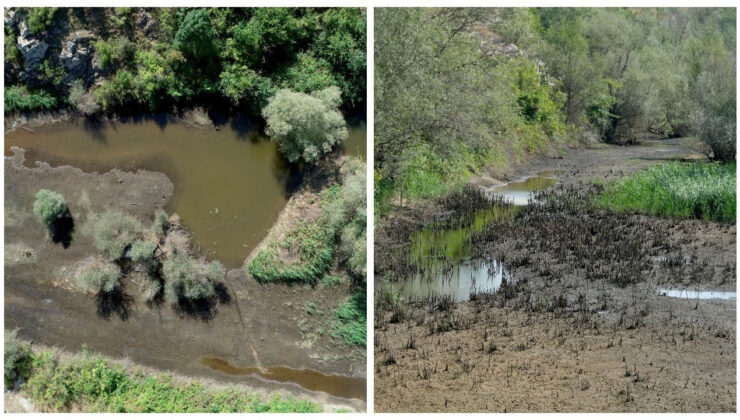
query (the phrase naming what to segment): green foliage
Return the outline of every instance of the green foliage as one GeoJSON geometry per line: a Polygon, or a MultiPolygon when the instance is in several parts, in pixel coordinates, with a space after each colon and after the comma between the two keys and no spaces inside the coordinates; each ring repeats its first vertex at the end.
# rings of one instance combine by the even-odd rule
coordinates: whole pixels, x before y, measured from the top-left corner
{"type": "Polygon", "coordinates": [[[214,34],[211,25],[209,13],[206,9],[195,9],[188,12],[183,22],[178,29],[175,35],[174,43],[174,47],[181,52],[186,57],[194,60],[198,63],[202,63],[210,60],[216,57],[216,47],[214,41],[214,34]]]}
{"type": "Polygon", "coordinates": [[[652,167],[606,187],[602,195],[594,199],[597,205],[615,211],[635,211],[652,215],[720,221],[734,223],[736,219],[736,164],[671,163],[652,167]]]}
{"type": "Polygon", "coordinates": [[[282,258],[277,244],[273,242],[262,248],[248,264],[247,269],[250,275],[261,283],[265,283],[281,281],[288,282],[298,282],[314,284],[320,279],[327,270],[332,261],[334,240],[334,233],[319,223],[300,223],[288,236],[293,239],[293,246],[298,257],[298,261],[289,262],[282,258]]]}
{"type": "Polygon", "coordinates": [[[164,235],[168,230],[170,226],[169,219],[165,211],[163,210],[158,210],[155,214],[155,219],[150,230],[155,236],[160,237],[164,235]]]}
{"type": "Polygon", "coordinates": [[[93,223],[93,234],[96,248],[104,254],[111,261],[117,260],[124,256],[126,249],[140,237],[143,229],[141,223],[134,217],[117,210],[107,210],[96,218],[93,223]]]}
{"type": "Polygon", "coordinates": [[[95,261],[82,268],[78,274],[77,279],[77,283],[80,288],[85,291],[97,293],[111,293],[117,291],[120,285],[119,283],[121,276],[120,268],[115,264],[106,262],[95,261]]]}
{"type": "Polygon", "coordinates": [[[9,26],[5,25],[4,36],[5,36],[4,41],[4,57],[5,61],[20,64],[20,53],[17,47],[17,38],[9,26]]]}
{"type": "Polygon", "coordinates": [[[267,124],[265,131],[273,140],[277,141],[281,152],[290,162],[295,162],[301,159],[308,163],[314,163],[331,150],[337,144],[348,137],[348,133],[345,121],[338,109],[340,102],[340,90],[334,86],[325,89],[308,94],[300,93],[285,89],[280,90],[270,100],[262,112],[267,124]]]}
{"type": "Polygon", "coordinates": [[[340,339],[348,345],[356,346],[364,349],[366,345],[366,297],[364,293],[356,293],[351,296],[347,302],[338,307],[334,314],[335,320],[329,333],[334,338],[340,339]]]}
{"type": "Polygon", "coordinates": [[[131,246],[127,252],[127,257],[136,263],[141,264],[149,270],[153,270],[156,266],[157,262],[154,256],[154,252],[157,246],[155,243],[147,241],[137,240],[131,244],[131,246]]]}
{"type": "Polygon", "coordinates": [[[325,204],[324,213],[329,227],[336,232],[339,239],[337,256],[340,262],[345,263],[348,271],[354,278],[364,283],[366,276],[366,222],[367,218],[366,211],[366,177],[364,166],[356,161],[351,161],[346,164],[350,167],[350,172],[346,175],[336,197],[325,204]]]}
{"type": "Polygon", "coordinates": [[[225,270],[221,264],[217,261],[213,261],[207,264],[196,260],[194,258],[180,254],[175,254],[164,262],[162,269],[162,273],[166,283],[165,295],[168,301],[173,302],[177,302],[181,299],[191,300],[208,299],[215,295],[215,283],[222,282],[225,275],[225,270]]]}
{"type": "Polygon", "coordinates": [[[27,20],[28,28],[31,34],[38,35],[45,31],[52,21],[58,8],[38,7],[26,8],[27,14],[27,20]]]}
{"type": "Polygon", "coordinates": [[[43,90],[30,91],[24,86],[6,86],[4,89],[4,104],[6,113],[31,111],[35,111],[54,108],[57,104],[57,99],[51,94],[43,90]]]}
{"type": "Polygon", "coordinates": [[[321,280],[321,284],[323,287],[330,288],[334,288],[340,285],[344,280],[341,276],[335,275],[325,275],[321,280]]]}
{"type": "Polygon", "coordinates": [[[33,208],[34,213],[44,225],[48,227],[52,226],[55,221],[60,218],[65,216],[69,210],[63,196],[59,193],[45,189],[41,189],[36,193],[33,208]]]}
{"type": "Polygon", "coordinates": [[[109,361],[98,355],[85,354],[70,361],[61,361],[50,350],[31,355],[32,360],[30,377],[23,387],[36,405],[44,409],[55,411],[175,413],[188,412],[235,412],[320,412],[322,407],[310,401],[275,395],[266,398],[259,394],[246,392],[240,389],[228,388],[216,390],[209,389],[197,382],[181,382],[167,375],[144,374],[139,367],[132,373],[120,365],[109,361]]]}
{"type": "Polygon", "coordinates": [[[102,40],[102,39],[93,41],[92,44],[99,57],[99,64],[101,68],[105,69],[117,67],[130,61],[133,57],[135,50],[135,46],[131,41],[124,37],[118,37],[114,39],[102,40]]]}
{"type": "Polygon", "coordinates": [[[4,370],[5,390],[13,390],[18,379],[25,379],[29,376],[31,357],[31,352],[29,347],[18,340],[16,330],[11,331],[5,330],[4,341],[4,370]]]}

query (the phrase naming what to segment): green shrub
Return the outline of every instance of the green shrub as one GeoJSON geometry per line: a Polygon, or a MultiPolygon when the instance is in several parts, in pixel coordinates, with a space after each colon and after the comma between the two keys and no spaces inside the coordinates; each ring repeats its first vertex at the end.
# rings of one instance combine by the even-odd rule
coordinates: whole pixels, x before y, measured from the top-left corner
{"type": "Polygon", "coordinates": [[[161,210],[158,210],[155,215],[155,219],[152,225],[151,230],[154,235],[158,237],[165,235],[170,226],[168,217],[165,211],[161,210]]]}
{"type": "Polygon", "coordinates": [[[46,29],[51,23],[58,8],[38,7],[27,8],[27,18],[28,28],[31,33],[36,35],[46,30],[46,29]]]}
{"type": "Polygon", "coordinates": [[[124,256],[127,247],[139,238],[142,232],[142,227],[140,222],[132,216],[117,210],[107,210],[95,219],[93,226],[95,246],[100,251],[111,261],[119,259],[124,256]]]}
{"type": "Polygon", "coordinates": [[[24,86],[6,86],[4,89],[5,98],[4,96],[5,113],[18,112],[35,111],[54,108],[57,104],[57,99],[51,94],[43,90],[30,91],[24,86]]]}
{"type": "Polygon", "coordinates": [[[43,409],[54,411],[171,413],[192,412],[200,413],[207,412],[320,412],[322,407],[310,401],[274,395],[268,398],[258,394],[232,388],[216,390],[208,389],[198,382],[175,381],[170,375],[155,375],[142,373],[139,367],[132,374],[119,364],[106,360],[101,355],[85,354],[70,361],[62,361],[49,350],[31,356],[32,361],[30,377],[23,387],[35,404],[43,409]]]}
{"type": "Polygon", "coordinates": [[[653,215],[732,222],[736,221],[736,164],[672,163],[664,165],[658,165],[637,173],[625,179],[607,186],[604,191],[595,201],[598,206],[615,211],[635,211],[653,215]]]}
{"type": "Polygon", "coordinates": [[[14,388],[16,382],[19,378],[24,379],[28,377],[30,366],[30,348],[26,345],[22,344],[17,338],[17,331],[11,331],[5,330],[4,343],[4,367],[5,389],[9,390],[14,388]]]}
{"type": "Polygon", "coordinates": [[[48,227],[51,227],[56,220],[65,216],[69,211],[66,203],[62,195],[56,192],[44,189],[40,189],[35,196],[36,199],[33,206],[33,211],[40,221],[48,227]]]}
{"type": "Polygon", "coordinates": [[[157,262],[154,255],[154,252],[157,246],[155,243],[147,241],[138,240],[132,243],[126,255],[135,263],[141,264],[149,270],[153,270],[156,266],[157,262]]]}
{"type": "Polygon", "coordinates": [[[175,254],[166,260],[163,265],[162,272],[163,276],[166,281],[166,286],[165,295],[168,301],[173,302],[177,302],[181,299],[193,300],[208,299],[215,295],[215,283],[223,280],[225,273],[225,269],[218,261],[214,261],[207,263],[200,262],[191,257],[180,254],[175,254]]]}
{"type": "Polygon", "coordinates": [[[341,276],[333,275],[326,275],[322,278],[321,283],[322,287],[330,288],[334,288],[340,285],[344,280],[341,276]]]}
{"type": "Polygon", "coordinates": [[[292,238],[300,261],[292,262],[286,262],[279,254],[278,245],[272,242],[259,251],[255,257],[247,264],[248,273],[258,281],[263,283],[279,281],[292,282],[300,282],[315,284],[327,270],[332,261],[333,254],[334,236],[333,231],[318,223],[303,223],[297,227],[288,236],[292,238]]]}
{"type": "Polygon", "coordinates": [[[121,277],[121,273],[119,267],[112,263],[96,261],[81,269],[78,275],[77,280],[79,287],[85,291],[97,293],[111,293],[117,291],[119,287],[119,281],[121,277]]]}
{"type": "Polygon", "coordinates": [[[335,321],[329,334],[334,338],[339,338],[347,344],[365,348],[366,344],[366,298],[364,293],[356,293],[351,296],[348,301],[339,307],[334,313],[335,321]]]}

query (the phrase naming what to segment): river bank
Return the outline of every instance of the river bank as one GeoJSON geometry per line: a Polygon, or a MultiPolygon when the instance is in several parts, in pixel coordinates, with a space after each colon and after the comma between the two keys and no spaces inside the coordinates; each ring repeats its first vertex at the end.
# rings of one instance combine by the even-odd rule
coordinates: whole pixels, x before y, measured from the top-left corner
{"type": "Polygon", "coordinates": [[[591,209],[587,202],[596,187],[590,181],[616,179],[655,164],[675,160],[691,160],[699,157],[679,139],[647,141],[637,147],[602,146],[571,151],[562,158],[536,160],[506,174],[479,174],[472,183],[486,192],[504,180],[515,180],[545,172],[557,179],[557,186],[517,212],[512,220],[494,220],[468,238],[472,260],[504,265],[505,279],[495,292],[471,292],[469,300],[457,303],[442,296],[420,299],[400,298],[393,280],[405,281],[416,270],[428,277],[426,267],[408,269],[408,259],[403,257],[412,244],[409,234],[431,224],[454,225],[464,206],[452,200],[399,209],[378,227],[376,237],[376,285],[386,288],[376,292],[375,395],[377,411],[462,411],[531,412],[571,411],[594,412],[696,411],[735,411],[735,300],[674,298],[665,295],[665,290],[708,290],[734,293],[736,224],[660,218],[627,214],[617,215],[591,209]]]}

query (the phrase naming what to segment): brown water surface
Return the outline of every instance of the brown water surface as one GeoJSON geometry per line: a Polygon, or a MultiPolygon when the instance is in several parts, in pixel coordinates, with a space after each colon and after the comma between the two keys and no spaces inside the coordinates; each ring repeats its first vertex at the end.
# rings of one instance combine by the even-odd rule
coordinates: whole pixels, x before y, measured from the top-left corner
{"type": "Polygon", "coordinates": [[[261,370],[255,367],[237,367],[222,359],[211,357],[203,357],[198,361],[203,365],[215,370],[231,375],[256,375],[266,380],[295,383],[306,389],[325,392],[332,395],[344,398],[352,398],[366,400],[366,382],[364,378],[359,378],[335,375],[326,375],[320,372],[309,369],[298,370],[280,366],[267,368],[261,370]]]}
{"type": "MultiPolygon", "coordinates": [[[[174,195],[168,205],[168,211],[178,213],[203,250],[229,267],[238,267],[269,230],[294,189],[300,182],[300,167],[285,162],[274,143],[262,135],[243,119],[229,120],[219,131],[196,129],[165,117],[144,117],[122,122],[102,123],[98,125],[62,123],[41,127],[31,131],[20,129],[5,136],[5,154],[9,156],[12,145],[26,149],[27,166],[41,160],[54,166],[69,165],[88,171],[106,172],[114,168],[125,170],[146,169],[166,173],[175,184],[174,195]]],[[[365,158],[365,122],[360,122],[349,128],[350,136],[341,147],[346,153],[365,158]]]]}

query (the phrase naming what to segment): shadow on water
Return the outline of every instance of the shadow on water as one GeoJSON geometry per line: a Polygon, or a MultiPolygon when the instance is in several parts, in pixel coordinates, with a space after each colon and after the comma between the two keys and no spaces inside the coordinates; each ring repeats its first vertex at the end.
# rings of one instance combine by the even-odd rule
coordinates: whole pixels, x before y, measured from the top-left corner
{"type": "Polygon", "coordinates": [[[51,238],[53,243],[57,244],[61,243],[65,249],[70,246],[72,239],[72,235],[74,232],[75,224],[73,219],[69,213],[68,213],[63,216],[54,220],[50,228],[51,238]]]}
{"type": "Polygon", "coordinates": [[[220,372],[236,376],[242,376],[255,375],[267,380],[285,383],[294,383],[308,390],[319,391],[338,397],[366,400],[366,382],[364,378],[333,375],[327,375],[315,370],[307,369],[298,370],[280,366],[261,369],[254,367],[237,367],[222,359],[211,357],[203,357],[198,361],[203,365],[220,372]]]}
{"type": "Polygon", "coordinates": [[[97,314],[104,319],[109,319],[114,315],[119,317],[122,321],[126,321],[129,318],[134,301],[133,297],[121,291],[116,291],[109,293],[98,293],[96,296],[97,310],[97,314]]]}

